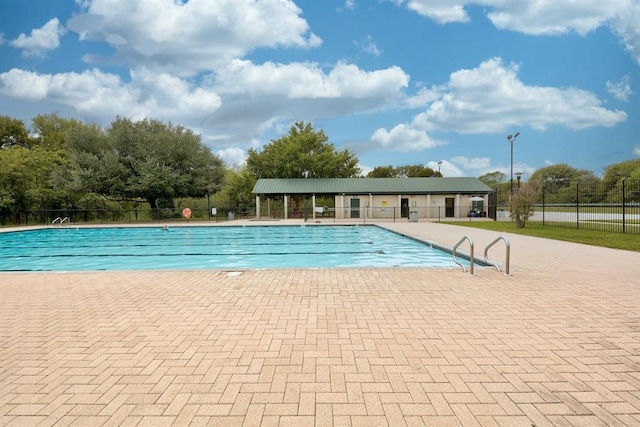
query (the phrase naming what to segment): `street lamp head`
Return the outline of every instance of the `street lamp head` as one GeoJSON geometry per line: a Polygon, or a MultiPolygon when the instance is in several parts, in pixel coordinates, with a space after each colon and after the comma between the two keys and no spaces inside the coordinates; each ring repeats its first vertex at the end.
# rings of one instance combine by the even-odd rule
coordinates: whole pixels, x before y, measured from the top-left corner
{"type": "Polygon", "coordinates": [[[516,132],[514,136],[513,135],[514,139],[518,137],[520,134],[519,132],[516,132]]]}
{"type": "Polygon", "coordinates": [[[509,134],[510,135],[506,135],[508,136],[506,137],[508,141],[512,141],[511,140],[513,137],[513,135],[509,134]]]}
{"type": "Polygon", "coordinates": [[[515,172],[514,174],[519,181],[524,173],[525,172],[523,172],[515,172]]]}

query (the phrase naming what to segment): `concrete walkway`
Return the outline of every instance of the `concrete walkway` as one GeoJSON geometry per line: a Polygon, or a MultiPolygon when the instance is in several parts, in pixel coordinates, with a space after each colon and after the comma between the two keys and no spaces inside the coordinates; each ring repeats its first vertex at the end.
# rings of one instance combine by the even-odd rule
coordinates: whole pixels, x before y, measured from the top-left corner
{"type": "MultiPolygon", "coordinates": [[[[160,426],[164,425],[367,426],[441,425],[450,426],[591,426],[640,425],[640,253],[614,250],[508,234],[511,245],[511,276],[506,276],[492,268],[478,268],[474,277],[460,271],[423,268],[224,271],[45,273],[0,273],[0,425],[66,426],[73,425],[160,426]]],[[[398,232],[452,247],[463,235],[471,236],[480,257],[487,243],[499,236],[493,232],[427,222],[380,224],[398,232]]],[[[495,245],[489,257],[503,264],[505,244],[495,245]]]]}

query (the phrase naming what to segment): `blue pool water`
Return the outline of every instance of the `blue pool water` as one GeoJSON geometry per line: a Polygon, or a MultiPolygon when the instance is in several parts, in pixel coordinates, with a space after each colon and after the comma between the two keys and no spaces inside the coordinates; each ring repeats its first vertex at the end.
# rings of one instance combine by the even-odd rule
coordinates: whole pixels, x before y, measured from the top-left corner
{"type": "Polygon", "coordinates": [[[453,261],[450,254],[414,240],[375,226],[271,226],[171,227],[165,231],[159,226],[128,228],[58,228],[0,233],[0,271],[38,271],[149,270],[293,268],[366,267],[424,267],[459,268],[453,261]]]}

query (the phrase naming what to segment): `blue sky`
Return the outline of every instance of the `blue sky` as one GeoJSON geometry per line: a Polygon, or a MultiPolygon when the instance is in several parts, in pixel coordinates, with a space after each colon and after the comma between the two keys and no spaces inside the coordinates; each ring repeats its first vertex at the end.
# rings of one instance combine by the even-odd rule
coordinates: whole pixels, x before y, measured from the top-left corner
{"type": "Polygon", "coordinates": [[[35,115],[53,113],[106,126],[118,115],[138,119],[149,117],[184,125],[201,134],[204,142],[231,166],[242,164],[248,149],[257,148],[287,133],[294,121],[312,122],[316,129],[323,129],[338,150],[347,148],[356,154],[365,173],[375,166],[421,164],[437,169],[439,161],[443,176],[476,176],[495,171],[510,172],[509,134],[521,133],[514,144],[514,171],[528,172],[560,162],[601,175],[607,165],[640,157],[640,25],[640,0],[335,0],[0,0],[0,113],[29,122],[35,115]]]}

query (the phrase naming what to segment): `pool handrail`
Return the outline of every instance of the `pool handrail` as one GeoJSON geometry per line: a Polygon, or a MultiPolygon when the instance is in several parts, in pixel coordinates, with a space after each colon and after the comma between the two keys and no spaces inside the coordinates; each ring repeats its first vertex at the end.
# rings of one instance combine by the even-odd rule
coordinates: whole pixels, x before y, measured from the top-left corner
{"type": "Polygon", "coordinates": [[[505,242],[506,246],[505,270],[504,274],[508,276],[510,273],[510,245],[509,240],[502,236],[500,236],[489,244],[487,246],[484,251],[484,260],[487,264],[492,265],[500,272],[501,270],[497,263],[491,263],[488,259],[488,250],[494,245],[501,240],[505,242]]]}
{"type": "Polygon", "coordinates": [[[469,273],[470,275],[474,275],[474,244],[472,239],[468,236],[465,236],[453,247],[452,251],[453,261],[460,266],[465,273],[467,271],[466,267],[457,260],[456,251],[457,249],[465,240],[469,242],[470,246],[470,253],[469,258],[470,262],[469,273]]]}
{"type": "Polygon", "coordinates": [[[65,218],[57,217],[52,222],[52,226],[57,224],[58,226],[62,226],[63,224],[63,223],[67,222],[67,226],[70,220],[69,217],[63,217],[65,218]]]}

